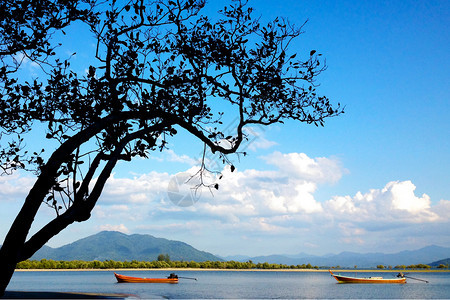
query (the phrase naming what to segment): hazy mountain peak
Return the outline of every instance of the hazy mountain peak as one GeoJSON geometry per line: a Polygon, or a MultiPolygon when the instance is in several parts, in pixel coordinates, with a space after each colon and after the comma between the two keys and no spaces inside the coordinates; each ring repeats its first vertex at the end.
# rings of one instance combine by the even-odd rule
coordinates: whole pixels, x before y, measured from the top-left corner
{"type": "MultiPolygon", "coordinates": [[[[149,261],[156,260],[159,254],[168,254],[172,260],[187,261],[217,261],[222,259],[210,253],[198,250],[184,242],[176,241],[160,238],[147,234],[127,234],[115,231],[103,231],[58,248],[52,248],[45,246],[34,255],[31,259],[78,260],[115,260],[119,261],[132,260],[149,261]]],[[[375,267],[380,264],[393,266],[417,264],[421,263],[428,264],[450,257],[450,248],[432,245],[416,250],[407,250],[392,254],[378,253],[360,253],[345,251],[338,254],[329,254],[322,256],[316,256],[303,253],[292,255],[276,255],[251,257],[246,255],[226,256],[226,260],[246,261],[251,260],[255,263],[263,262],[293,265],[309,264],[320,266],[329,266],[354,267],[375,267]]]]}
{"type": "Polygon", "coordinates": [[[222,260],[210,253],[198,250],[184,242],[174,241],[162,238],[157,238],[151,235],[145,234],[135,234],[129,235],[115,231],[104,231],[81,239],[69,244],[54,249],[49,247],[44,248],[38,251],[31,259],[39,259],[44,258],[58,260],[84,260],[88,261],[95,260],[114,260],[119,261],[132,260],[149,261],[156,260],[159,254],[168,254],[172,260],[187,261],[204,261],[208,260],[215,261],[222,260]]]}

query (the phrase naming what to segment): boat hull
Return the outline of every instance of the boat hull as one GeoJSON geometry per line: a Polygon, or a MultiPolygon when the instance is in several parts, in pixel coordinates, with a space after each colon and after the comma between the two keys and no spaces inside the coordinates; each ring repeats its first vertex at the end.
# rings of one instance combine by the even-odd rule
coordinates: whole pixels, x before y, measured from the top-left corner
{"type": "Polygon", "coordinates": [[[114,274],[116,278],[119,283],[169,283],[173,284],[178,283],[178,278],[144,278],[127,276],[114,273],[114,274]]]}
{"type": "Polygon", "coordinates": [[[385,279],[381,277],[374,277],[362,278],[346,276],[338,275],[333,274],[330,270],[331,275],[339,282],[337,283],[357,283],[386,284],[402,284],[406,283],[406,278],[385,279]]]}

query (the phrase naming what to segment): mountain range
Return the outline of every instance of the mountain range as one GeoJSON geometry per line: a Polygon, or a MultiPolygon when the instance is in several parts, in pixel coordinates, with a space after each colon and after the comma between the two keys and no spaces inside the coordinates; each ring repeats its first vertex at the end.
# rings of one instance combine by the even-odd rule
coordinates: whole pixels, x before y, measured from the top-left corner
{"type": "Polygon", "coordinates": [[[431,263],[429,265],[433,267],[438,267],[440,265],[450,265],[450,258],[446,258],[446,259],[439,260],[431,263]]]}
{"type": "Polygon", "coordinates": [[[186,261],[218,261],[225,260],[246,261],[250,260],[256,263],[263,262],[291,265],[310,264],[314,266],[336,266],[353,268],[355,265],[359,267],[375,267],[379,265],[389,266],[418,264],[439,265],[439,262],[450,258],[450,248],[432,245],[416,250],[408,250],[392,254],[343,252],[338,254],[331,254],[319,256],[302,253],[291,255],[275,255],[251,257],[243,255],[220,257],[204,251],[199,250],[183,242],[159,238],[149,235],[136,234],[128,235],[123,233],[111,231],[103,231],[96,234],[57,248],[45,246],[36,253],[31,259],[76,260],[84,260],[89,261],[96,260],[105,261],[103,260],[129,261],[133,260],[148,261],[156,260],[159,254],[168,254],[171,260],[186,261]]]}
{"type": "Polygon", "coordinates": [[[293,265],[310,263],[311,265],[324,266],[329,266],[354,267],[355,265],[359,267],[375,267],[379,265],[389,266],[421,264],[428,264],[433,266],[441,260],[445,262],[445,259],[450,257],[450,248],[432,245],[416,250],[407,250],[392,254],[378,253],[370,253],[342,252],[338,254],[330,254],[322,256],[317,256],[301,253],[294,255],[275,255],[251,257],[235,256],[228,256],[223,258],[226,260],[246,261],[251,260],[255,263],[263,262],[293,265]]]}
{"type": "Polygon", "coordinates": [[[142,261],[152,261],[157,259],[160,254],[168,254],[171,260],[182,261],[189,261],[193,260],[198,262],[223,260],[218,257],[210,253],[198,250],[191,246],[183,242],[170,240],[162,238],[157,238],[153,236],[136,234],[128,235],[123,233],[112,231],[104,231],[57,248],[53,248],[45,246],[35,253],[31,258],[37,260],[43,259],[64,260],[83,260],[88,261],[97,260],[102,261],[106,260],[127,261],[135,260],[142,261]]]}

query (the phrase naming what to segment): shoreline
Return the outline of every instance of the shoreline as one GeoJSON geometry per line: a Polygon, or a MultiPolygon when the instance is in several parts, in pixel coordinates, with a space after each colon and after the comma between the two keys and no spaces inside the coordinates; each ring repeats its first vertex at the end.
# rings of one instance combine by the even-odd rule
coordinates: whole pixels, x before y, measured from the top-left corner
{"type": "Polygon", "coordinates": [[[71,292],[63,292],[41,291],[11,291],[7,290],[2,298],[7,299],[139,299],[139,297],[135,295],[131,294],[115,293],[93,293],[71,292]]]}
{"type": "MultiPolygon", "coordinates": [[[[329,269],[262,269],[219,269],[193,268],[120,268],[116,269],[16,269],[15,272],[60,272],[83,271],[102,271],[106,272],[137,271],[172,271],[170,272],[179,271],[230,271],[235,272],[239,271],[246,272],[329,272],[329,269]]],[[[395,270],[364,269],[330,269],[334,272],[366,272],[389,273],[397,272],[420,273],[431,273],[450,272],[450,269],[442,270],[405,270],[401,269],[395,270]]]]}

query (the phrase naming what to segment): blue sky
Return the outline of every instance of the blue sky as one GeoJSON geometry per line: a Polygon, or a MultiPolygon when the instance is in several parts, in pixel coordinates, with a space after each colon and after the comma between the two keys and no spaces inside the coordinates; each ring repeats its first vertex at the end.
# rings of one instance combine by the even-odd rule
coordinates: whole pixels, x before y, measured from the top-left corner
{"type": "MultiPolygon", "coordinates": [[[[233,157],[237,170],[231,174],[226,166],[219,190],[212,195],[207,189],[193,197],[181,198],[190,193],[189,184],[177,185],[186,173],[194,173],[204,147],[182,132],[171,140],[170,150],[163,153],[154,153],[149,160],[119,164],[89,221],[73,225],[49,242],[49,246],[58,246],[103,230],[117,230],[127,233],[151,234],[160,237],[184,241],[199,249],[225,256],[234,254],[257,255],[304,252],[314,254],[337,253],[343,251],[371,252],[376,251],[389,253],[433,244],[450,247],[450,174],[450,120],[450,32],[450,1],[281,1],[259,0],[250,2],[263,21],[283,16],[299,26],[308,18],[304,33],[290,49],[306,57],[313,48],[326,58],[328,70],[319,77],[319,93],[345,105],[346,114],[328,121],[323,128],[288,122],[268,128],[251,128],[251,141],[245,145],[250,155],[240,159],[233,157]],[[189,206],[174,205],[180,198],[196,202],[189,206]]],[[[3,238],[33,179],[29,174],[19,173],[9,177],[0,177],[0,237],[3,238]]],[[[82,70],[86,68],[83,53],[77,52],[72,64],[82,70]]],[[[42,224],[53,212],[44,206],[36,223],[42,224]]],[[[206,9],[211,12],[222,6],[225,1],[214,1],[206,9]]],[[[68,51],[83,39],[78,32],[68,51]]]]}

